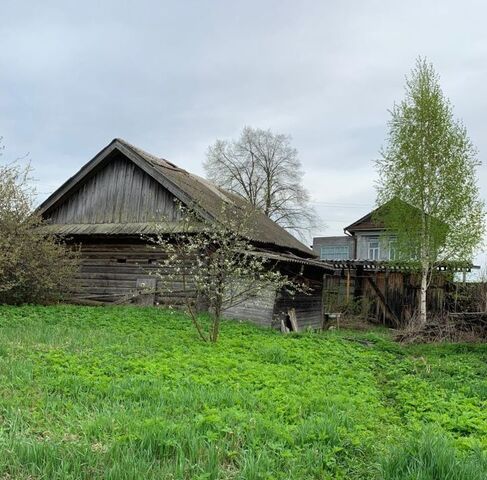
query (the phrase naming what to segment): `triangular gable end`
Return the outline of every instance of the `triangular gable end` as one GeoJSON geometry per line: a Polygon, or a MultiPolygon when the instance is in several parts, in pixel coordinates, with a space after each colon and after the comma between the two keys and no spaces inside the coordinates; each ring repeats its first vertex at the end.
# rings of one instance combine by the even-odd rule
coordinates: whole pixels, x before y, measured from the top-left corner
{"type": "Polygon", "coordinates": [[[406,207],[412,211],[420,212],[420,210],[397,197],[393,197],[393,198],[376,208],[350,225],[344,228],[344,232],[352,234],[356,231],[365,231],[382,230],[384,229],[384,225],[377,222],[377,219],[373,220],[379,211],[384,210],[388,208],[394,208],[395,204],[400,204],[404,207],[406,207]]]}
{"type": "Polygon", "coordinates": [[[351,233],[355,231],[364,230],[379,230],[383,228],[373,221],[373,215],[382,207],[378,207],[365,215],[359,219],[348,226],[344,228],[344,232],[351,233]]]}
{"type": "MultiPolygon", "coordinates": [[[[187,205],[193,205],[190,198],[160,172],[156,170],[135,152],[128,148],[119,140],[115,139],[42,203],[37,210],[47,221],[58,224],[147,222],[165,219],[175,219],[177,215],[175,199],[187,205]]],[[[210,217],[207,212],[198,212],[206,218],[210,217]]]]}

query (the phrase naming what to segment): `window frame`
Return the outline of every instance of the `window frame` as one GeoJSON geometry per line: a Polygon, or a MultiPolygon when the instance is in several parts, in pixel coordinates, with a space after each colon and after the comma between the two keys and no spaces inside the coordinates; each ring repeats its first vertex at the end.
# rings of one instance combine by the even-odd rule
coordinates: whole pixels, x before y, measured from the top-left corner
{"type": "Polygon", "coordinates": [[[380,247],[380,241],[379,237],[368,237],[367,242],[367,259],[370,260],[375,261],[379,261],[380,259],[381,248],[380,247]],[[371,252],[372,252],[376,252],[376,258],[374,254],[374,253],[371,256],[371,252]],[[373,247],[371,245],[372,243],[378,245],[373,247]]]}
{"type": "Polygon", "coordinates": [[[336,245],[329,244],[325,245],[320,245],[320,260],[350,260],[350,245],[344,244],[338,244],[336,245]],[[328,254],[324,255],[323,253],[324,249],[333,250],[333,254],[328,254]],[[338,255],[337,249],[344,249],[338,255]]]}
{"type": "Polygon", "coordinates": [[[392,261],[396,260],[397,256],[397,239],[395,238],[390,238],[388,244],[388,258],[391,262],[392,261]],[[394,252],[394,255],[391,255],[392,252],[394,252]]]}

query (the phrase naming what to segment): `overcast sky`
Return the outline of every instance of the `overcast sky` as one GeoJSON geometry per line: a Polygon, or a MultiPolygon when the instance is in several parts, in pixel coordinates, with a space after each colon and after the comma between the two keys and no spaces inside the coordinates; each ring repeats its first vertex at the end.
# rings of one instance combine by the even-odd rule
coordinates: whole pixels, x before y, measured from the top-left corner
{"type": "Polygon", "coordinates": [[[29,153],[43,199],[115,137],[120,137],[150,152],[165,157],[187,170],[201,174],[207,146],[217,139],[236,138],[245,124],[292,135],[306,173],[305,183],[327,228],[315,234],[341,234],[344,227],[372,209],[375,201],[373,161],[385,139],[389,108],[403,97],[404,76],[410,71],[418,55],[427,56],[440,74],[443,89],[454,105],[456,115],[463,119],[485,165],[479,171],[482,195],[487,198],[487,4],[482,1],[386,1],[360,0],[334,1],[210,1],[111,1],[21,1],[1,0],[0,27],[0,132],[5,146],[4,159],[11,159],[29,153]]]}

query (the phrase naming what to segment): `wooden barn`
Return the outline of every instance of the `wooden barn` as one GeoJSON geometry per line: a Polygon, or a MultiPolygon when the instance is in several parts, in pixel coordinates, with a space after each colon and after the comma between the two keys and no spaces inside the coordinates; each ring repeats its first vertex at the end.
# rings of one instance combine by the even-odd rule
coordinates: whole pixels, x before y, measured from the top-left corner
{"type": "MultiPolygon", "coordinates": [[[[216,219],[224,204],[234,204],[244,200],[165,160],[147,153],[119,139],[115,139],[45,200],[38,209],[46,223],[45,229],[80,246],[81,268],[75,280],[74,301],[93,304],[122,303],[137,300],[140,287],[152,282],[157,293],[143,297],[144,303],[178,304],[178,292],[164,292],[155,285],[156,277],[151,274],[165,253],[152,248],[144,238],[155,233],[155,223],[167,226],[169,232],[174,232],[181,217],[176,201],[188,206],[197,206],[199,214],[207,220],[216,219]]],[[[312,293],[291,298],[283,292],[270,291],[225,312],[226,317],[249,320],[263,325],[276,326],[294,309],[299,329],[321,327],[323,318],[323,275],[333,271],[328,264],[318,261],[312,251],[285,230],[262,214],[258,216],[257,226],[251,240],[257,252],[273,261],[283,273],[304,277],[312,288],[312,293]]]]}

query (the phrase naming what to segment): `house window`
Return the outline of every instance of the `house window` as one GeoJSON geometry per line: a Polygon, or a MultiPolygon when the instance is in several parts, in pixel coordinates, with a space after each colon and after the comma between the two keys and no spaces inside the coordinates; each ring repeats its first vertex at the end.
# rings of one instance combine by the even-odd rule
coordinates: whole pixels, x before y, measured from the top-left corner
{"type": "Polygon", "coordinates": [[[349,249],[349,245],[327,245],[325,246],[321,246],[320,253],[320,258],[324,260],[347,260],[350,258],[349,249]]]}
{"type": "Polygon", "coordinates": [[[380,243],[378,238],[370,238],[368,241],[368,259],[371,260],[379,260],[380,252],[380,243]]]}

